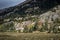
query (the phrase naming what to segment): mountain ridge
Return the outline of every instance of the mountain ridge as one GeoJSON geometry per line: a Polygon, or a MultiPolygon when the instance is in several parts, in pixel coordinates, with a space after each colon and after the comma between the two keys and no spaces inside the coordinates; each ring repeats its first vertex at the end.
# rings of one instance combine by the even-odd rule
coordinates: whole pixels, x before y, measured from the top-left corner
{"type": "MultiPolygon", "coordinates": [[[[54,6],[59,4],[59,0],[36,0],[36,2],[33,2],[35,1],[33,0],[27,0],[13,7],[11,7],[0,10],[0,16],[7,14],[11,12],[14,12],[15,9],[15,12],[18,11],[26,13],[24,12],[28,7],[29,8],[33,7],[31,8],[34,8],[34,4],[35,6],[36,7],[37,5],[38,4],[38,7],[42,9],[40,10],[45,10],[45,8],[46,8],[46,10],[50,9],[52,7],[54,7],[54,6]],[[47,6],[45,7],[44,8],[45,4],[47,6]],[[36,6],[35,4],[36,3],[37,3],[36,6]],[[28,6],[32,6],[30,7],[28,6]],[[49,7],[50,5],[51,7],[49,7]],[[50,3],[50,4],[49,5],[49,3],[50,3]],[[26,8],[26,7],[27,7],[27,8],[26,8]],[[24,9],[25,9],[25,10],[24,10],[24,9]]],[[[33,10],[34,10],[35,9],[33,9],[33,10]]]]}

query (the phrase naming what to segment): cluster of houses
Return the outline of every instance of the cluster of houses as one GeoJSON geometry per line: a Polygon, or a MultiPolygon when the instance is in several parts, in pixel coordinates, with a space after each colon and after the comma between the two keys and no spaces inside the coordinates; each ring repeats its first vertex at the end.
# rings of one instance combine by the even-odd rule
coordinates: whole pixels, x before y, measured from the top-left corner
{"type": "MultiPolygon", "coordinates": [[[[42,27],[43,29],[43,26],[47,25],[46,29],[47,28],[48,29],[47,32],[50,30],[52,31],[54,25],[54,21],[52,20],[52,16],[51,15],[49,16],[43,16],[43,15],[38,18],[40,19],[37,19],[37,22],[38,29],[39,31],[42,27]],[[45,24],[46,23],[48,24],[45,24]]],[[[26,26],[28,29],[26,30],[28,30],[33,27],[35,26],[36,22],[36,21],[28,20],[26,21],[20,22],[14,21],[13,24],[14,22],[14,27],[17,32],[24,32],[26,26]]],[[[54,14],[53,18],[54,20],[59,17],[58,16],[58,14],[56,17],[54,14]],[[55,17],[56,18],[54,18],[54,17],[55,17]]],[[[22,18],[16,18],[14,19],[21,20],[22,20],[22,18]]],[[[60,25],[56,28],[59,28],[60,30],[60,25]]],[[[35,17],[37,16],[33,16],[31,17],[35,17]]],[[[8,18],[7,22],[9,20],[8,18]]]]}
{"type": "MultiPolygon", "coordinates": [[[[15,22],[14,23],[15,30],[18,32],[21,31],[19,32],[24,32],[24,28],[26,27],[30,28],[36,23],[34,22],[33,22],[29,20],[30,21],[25,21],[21,23],[15,22]]],[[[28,29],[27,28],[27,30],[28,30],[28,29]]]]}
{"type": "MultiPolygon", "coordinates": [[[[60,19],[60,16],[59,15],[60,15],[60,10],[59,9],[58,10],[56,10],[56,12],[49,11],[41,15],[33,15],[33,16],[30,15],[30,16],[29,15],[24,18],[23,17],[18,17],[18,18],[16,18],[14,20],[17,20],[17,21],[13,21],[13,24],[14,24],[15,29],[18,32],[20,31],[20,32],[24,32],[25,29],[25,27],[29,28],[27,30],[29,30],[31,28],[34,27],[37,21],[38,30],[39,30],[44,27],[43,26],[46,26],[46,27],[48,30],[47,31],[52,30],[54,27],[55,24],[54,22],[57,18],[60,19]],[[36,18],[36,19],[34,19],[35,21],[32,21],[33,19],[31,20],[29,18],[36,18]],[[21,22],[17,22],[18,20],[23,20],[24,19],[24,21],[21,22]],[[27,19],[27,20],[26,19],[27,19]],[[29,20],[28,20],[29,19],[29,20]],[[46,25],[47,25],[47,26],[46,25]]],[[[10,19],[5,19],[4,21],[7,21],[8,22],[10,19]]],[[[57,26],[56,28],[60,29],[60,25],[57,26]]],[[[55,7],[54,9],[56,9],[55,7]]]]}

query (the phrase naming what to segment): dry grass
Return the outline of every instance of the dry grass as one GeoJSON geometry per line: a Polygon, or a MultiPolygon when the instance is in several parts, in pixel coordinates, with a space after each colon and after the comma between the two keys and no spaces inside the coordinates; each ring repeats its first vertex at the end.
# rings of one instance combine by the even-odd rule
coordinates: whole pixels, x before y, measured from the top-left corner
{"type": "Polygon", "coordinates": [[[54,34],[50,33],[52,34],[44,33],[0,33],[0,40],[60,40],[60,35],[58,34],[54,34]]]}

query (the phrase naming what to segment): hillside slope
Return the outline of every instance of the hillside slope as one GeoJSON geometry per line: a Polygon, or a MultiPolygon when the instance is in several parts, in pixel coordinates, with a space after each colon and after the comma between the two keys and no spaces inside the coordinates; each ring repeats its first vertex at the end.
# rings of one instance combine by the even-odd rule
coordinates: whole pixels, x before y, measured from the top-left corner
{"type": "Polygon", "coordinates": [[[30,32],[37,31],[44,32],[48,31],[49,32],[53,31],[54,32],[59,32],[60,30],[60,6],[59,2],[58,2],[55,0],[42,0],[44,1],[40,0],[32,1],[34,0],[29,0],[27,1],[26,1],[20,4],[13,7],[8,8],[1,10],[0,11],[0,30],[1,32],[4,31],[2,32],[11,31],[17,32],[15,31],[20,32],[20,31],[23,32],[30,32]],[[58,29],[59,29],[59,30],[58,31],[58,29]],[[55,31],[55,30],[56,30],[57,31],[55,31]]]}

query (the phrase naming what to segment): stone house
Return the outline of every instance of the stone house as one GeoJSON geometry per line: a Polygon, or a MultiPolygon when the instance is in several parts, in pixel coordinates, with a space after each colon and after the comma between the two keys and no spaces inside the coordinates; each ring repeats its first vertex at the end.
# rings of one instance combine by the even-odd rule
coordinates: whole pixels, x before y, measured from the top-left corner
{"type": "Polygon", "coordinates": [[[24,29],[21,25],[21,23],[15,22],[14,25],[16,31],[19,32],[23,32],[24,29]]]}
{"type": "Polygon", "coordinates": [[[35,23],[31,21],[25,21],[21,23],[15,22],[14,23],[15,30],[18,32],[21,31],[19,32],[24,32],[24,28],[27,27],[29,28],[26,30],[29,30],[35,23]]]}

